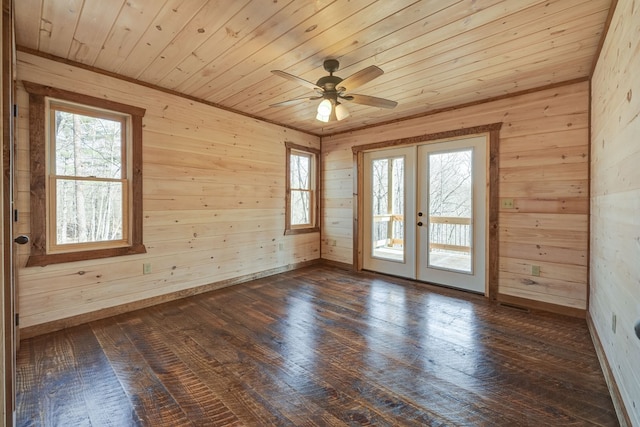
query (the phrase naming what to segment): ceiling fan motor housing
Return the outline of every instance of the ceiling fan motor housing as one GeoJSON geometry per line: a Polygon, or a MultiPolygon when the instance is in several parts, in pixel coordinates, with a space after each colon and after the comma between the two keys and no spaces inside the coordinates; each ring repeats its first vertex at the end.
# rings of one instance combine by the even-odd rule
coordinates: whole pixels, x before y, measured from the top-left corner
{"type": "Polygon", "coordinates": [[[322,88],[326,91],[335,91],[337,86],[343,79],[337,76],[329,75],[331,76],[326,76],[322,77],[317,81],[316,85],[322,88]]]}
{"type": "Polygon", "coordinates": [[[333,76],[333,73],[339,69],[339,61],[335,59],[326,59],[323,64],[325,70],[331,75],[322,77],[317,81],[316,85],[322,88],[325,92],[325,98],[336,98],[335,92],[337,92],[337,85],[344,80],[337,76],[333,76]]]}

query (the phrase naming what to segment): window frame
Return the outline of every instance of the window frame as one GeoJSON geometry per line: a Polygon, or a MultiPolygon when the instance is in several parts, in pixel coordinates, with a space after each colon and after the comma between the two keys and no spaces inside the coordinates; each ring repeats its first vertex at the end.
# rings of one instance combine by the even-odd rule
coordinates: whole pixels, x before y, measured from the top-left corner
{"type": "Polygon", "coordinates": [[[29,94],[30,181],[31,195],[30,199],[31,219],[31,252],[26,266],[45,266],[51,264],[97,259],[126,255],[146,253],[146,249],[143,243],[142,166],[142,118],[147,110],[141,108],[103,99],[29,82],[23,81],[23,85],[29,94]],[[48,242],[48,223],[51,213],[47,210],[50,199],[47,182],[50,178],[47,165],[49,158],[47,154],[49,139],[49,121],[47,116],[50,112],[47,97],[66,105],[75,104],[81,107],[86,106],[88,110],[105,110],[130,116],[130,128],[127,132],[130,142],[126,158],[122,162],[129,167],[128,186],[129,196],[127,218],[123,218],[123,222],[127,222],[129,230],[128,236],[123,235],[124,239],[129,241],[128,246],[119,244],[115,247],[105,247],[110,245],[78,244],[77,248],[62,252],[56,251],[51,253],[48,242]]]}
{"type": "Polygon", "coordinates": [[[319,198],[320,190],[320,150],[300,145],[290,142],[285,142],[286,152],[286,187],[285,210],[285,235],[291,235],[318,232],[320,231],[320,216],[319,218],[320,206],[319,198]],[[310,156],[311,161],[310,194],[311,206],[310,210],[311,216],[311,224],[296,225],[292,225],[291,216],[291,210],[292,206],[291,195],[292,190],[291,183],[291,155],[298,153],[310,156]]]}
{"type": "Polygon", "coordinates": [[[48,216],[47,253],[51,254],[71,252],[77,252],[83,248],[94,249],[103,249],[129,246],[131,241],[131,235],[129,231],[131,171],[129,165],[131,138],[130,134],[131,122],[131,115],[69,102],[45,96],[45,107],[48,121],[46,128],[48,132],[47,145],[48,154],[47,159],[47,210],[48,216]],[[58,211],[57,190],[62,181],[71,181],[80,183],[97,182],[121,183],[122,193],[122,222],[122,237],[118,239],[77,243],[61,243],[57,241],[57,229],[58,211]],[[59,175],[57,169],[57,153],[56,112],[61,112],[99,119],[105,119],[119,123],[121,131],[120,140],[120,178],[93,177],[78,175],[59,175]]]}

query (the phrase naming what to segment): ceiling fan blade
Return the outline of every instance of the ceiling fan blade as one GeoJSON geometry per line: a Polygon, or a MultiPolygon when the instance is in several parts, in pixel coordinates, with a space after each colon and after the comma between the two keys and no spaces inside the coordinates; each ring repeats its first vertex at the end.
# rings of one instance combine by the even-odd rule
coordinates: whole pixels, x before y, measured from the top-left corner
{"type": "Polygon", "coordinates": [[[322,96],[318,96],[316,97],[308,97],[292,99],[272,104],[270,104],[270,107],[275,107],[292,105],[300,102],[312,100],[315,100],[323,98],[322,96]]]}
{"type": "Polygon", "coordinates": [[[271,72],[274,74],[284,78],[295,82],[305,87],[312,89],[322,89],[314,83],[308,81],[301,78],[285,72],[280,70],[272,70],[271,72]]]}
{"type": "Polygon", "coordinates": [[[392,109],[392,108],[396,107],[398,103],[395,101],[390,100],[366,95],[354,94],[351,94],[340,97],[344,99],[356,103],[375,107],[392,109]]]}
{"type": "Polygon", "coordinates": [[[375,65],[372,65],[359,71],[344,79],[339,85],[346,88],[350,90],[360,86],[384,74],[384,71],[375,65]]]}

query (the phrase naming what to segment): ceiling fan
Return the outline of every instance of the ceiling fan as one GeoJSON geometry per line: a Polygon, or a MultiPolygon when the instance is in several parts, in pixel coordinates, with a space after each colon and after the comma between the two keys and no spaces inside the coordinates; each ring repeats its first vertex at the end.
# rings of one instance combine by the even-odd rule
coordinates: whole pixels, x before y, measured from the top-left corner
{"type": "Polygon", "coordinates": [[[325,122],[341,120],[349,116],[349,112],[340,101],[348,101],[364,105],[390,109],[396,106],[397,102],[377,97],[358,94],[346,94],[346,91],[360,86],[382,75],[385,71],[374,65],[365,68],[344,79],[333,75],[339,68],[339,61],[334,59],[326,59],[323,64],[324,69],[329,72],[328,76],[321,77],[315,84],[311,82],[280,70],[272,70],[274,74],[316,91],[316,96],[297,98],[273,104],[269,106],[286,106],[302,101],[323,99],[318,106],[316,119],[325,122]]]}

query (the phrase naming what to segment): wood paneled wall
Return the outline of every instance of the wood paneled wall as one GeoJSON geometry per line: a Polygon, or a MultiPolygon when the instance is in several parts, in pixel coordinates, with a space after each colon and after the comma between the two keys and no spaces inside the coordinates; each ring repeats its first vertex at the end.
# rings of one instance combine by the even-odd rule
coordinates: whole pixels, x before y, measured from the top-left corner
{"type": "Polygon", "coordinates": [[[633,326],[640,318],[640,77],[640,6],[637,1],[619,0],[592,80],[591,201],[591,248],[590,277],[591,287],[589,312],[605,352],[632,424],[640,426],[640,340],[634,335],[633,326]],[[612,324],[614,315],[617,323],[615,332],[612,324]]]}
{"type": "Polygon", "coordinates": [[[499,198],[514,198],[514,209],[499,209],[499,293],[505,297],[540,302],[549,307],[576,313],[586,309],[587,304],[589,131],[588,126],[589,82],[581,82],[378,127],[323,138],[323,219],[322,250],[323,258],[347,264],[353,264],[353,197],[355,190],[352,146],[435,133],[499,122],[504,122],[500,132],[499,171],[499,198]],[[540,277],[531,276],[531,265],[540,265],[540,277]]]}
{"type": "MultiPolygon", "coordinates": [[[[99,260],[19,269],[19,296],[21,327],[28,328],[41,324],[191,289],[213,283],[228,283],[234,279],[283,270],[320,257],[318,233],[284,236],[285,216],[285,140],[319,149],[318,137],[256,120],[86,70],[21,53],[18,59],[18,78],[145,108],[143,143],[144,209],[144,240],[147,254],[99,260]],[[152,273],[143,276],[143,263],[151,263],[152,273]]],[[[18,174],[19,178],[18,200],[20,211],[19,231],[28,234],[30,215],[42,215],[42,212],[29,212],[28,96],[19,84],[18,174]]],[[[20,252],[20,265],[25,265],[29,250],[26,245],[20,252]]]]}

